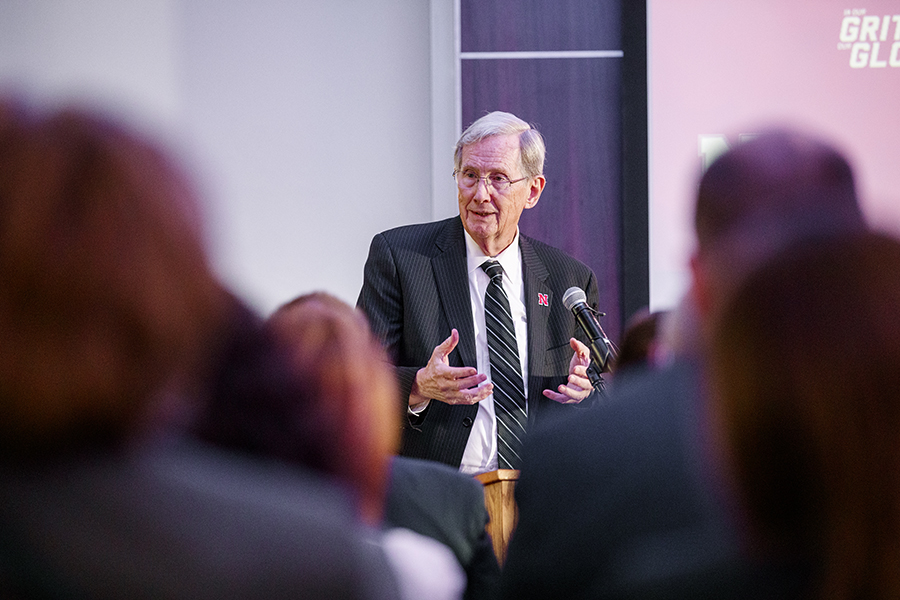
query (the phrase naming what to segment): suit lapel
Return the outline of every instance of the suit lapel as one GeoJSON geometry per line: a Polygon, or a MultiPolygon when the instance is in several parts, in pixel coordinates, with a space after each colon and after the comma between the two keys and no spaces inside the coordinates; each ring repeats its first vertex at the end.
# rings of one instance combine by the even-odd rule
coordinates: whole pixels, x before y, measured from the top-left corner
{"type": "Polygon", "coordinates": [[[540,361],[544,361],[547,344],[547,334],[549,317],[551,312],[550,308],[555,300],[552,289],[547,284],[549,273],[543,261],[536,252],[529,238],[520,234],[520,245],[523,267],[525,301],[528,333],[529,411],[529,421],[533,422],[538,400],[543,397],[541,389],[535,389],[535,383],[539,381],[536,375],[543,372],[543,366],[540,361]]]}
{"type": "Polygon", "coordinates": [[[468,279],[465,240],[461,221],[458,217],[449,221],[443,232],[435,241],[440,252],[431,260],[439,296],[448,324],[458,330],[460,338],[457,348],[462,366],[477,366],[473,322],[468,279]]]}

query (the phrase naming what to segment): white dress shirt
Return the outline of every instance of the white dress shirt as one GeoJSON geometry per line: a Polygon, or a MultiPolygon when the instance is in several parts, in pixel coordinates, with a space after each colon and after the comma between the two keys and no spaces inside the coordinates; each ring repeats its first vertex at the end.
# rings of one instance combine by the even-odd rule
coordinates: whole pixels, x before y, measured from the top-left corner
{"type": "MultiPolygon", "coordinates": [[[[465,236],[467,251],[467,268],[471,306],[475,333],[476,365],[478,372],[487,375],[490,382],[490,362],[484,311],[484,297],[490,278],[481,268],[482,263],[491,259],[498,261],[503,269],[502,285],[509,299],[512,318],[515,329],[525,392],[527,398],[527,321],[524,297],[524,282],[519,244],[519,234],[518,229],[514,240],[507,248],[495,257],[488,257],[466,231],[465,236]]],[[[493,394],[480,402],[460,465],[460,471],[467,474],[478,474],[498,469],[497,432],[493,394]]]]}
{"type": "Polygon", "coordinates": [[[462,600],[467,584],[466,574],[452,550],[437,540],[404,528],[392,528],[383,532],[377,542],[383,550],[397,580],[400,593],[400,600],[462,600]]]}

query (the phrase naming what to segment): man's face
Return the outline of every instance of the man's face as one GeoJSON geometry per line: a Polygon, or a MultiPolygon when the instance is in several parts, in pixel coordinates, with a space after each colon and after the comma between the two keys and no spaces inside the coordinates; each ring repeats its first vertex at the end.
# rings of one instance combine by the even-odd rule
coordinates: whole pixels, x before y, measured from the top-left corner
{"type": "Polygon", "coordinates": [[[503,175],[512,182],[523,177],[519,159],[520,155],[518,135],[500,135],[489,137],[463,148],[461,158],[461,172],[472,172],[477,176],[489,178],[478,182],[471,189],[458,184],[459,211],[464,228],[487,255],[494,256],[510,245],[516,233],[519,219],[524,209],[533,207],[537,203],[545,183],[544,177],[540,176],[513,183],[504,191],[498,191],[487,182],[492,176],[503,175]]]}

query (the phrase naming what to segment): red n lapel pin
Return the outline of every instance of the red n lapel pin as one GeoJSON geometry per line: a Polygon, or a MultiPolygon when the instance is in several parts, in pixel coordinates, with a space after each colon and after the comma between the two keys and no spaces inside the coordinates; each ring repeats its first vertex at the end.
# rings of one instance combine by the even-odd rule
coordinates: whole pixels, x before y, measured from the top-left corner
{"type": "Polygon", "coordinates": [[[538,293],[538,302],[539,306],[549,306],[549,301],[548,294],[546,294],[538,293]]]}

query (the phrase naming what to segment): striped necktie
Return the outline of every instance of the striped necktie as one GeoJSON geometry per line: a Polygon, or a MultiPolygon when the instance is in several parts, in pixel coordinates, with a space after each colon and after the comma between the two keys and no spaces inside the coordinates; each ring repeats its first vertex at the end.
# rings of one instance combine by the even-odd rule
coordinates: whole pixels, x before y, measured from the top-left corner
{"type": "Polygon", "coordinates": [[[485,316],[490,362],[491,380],[494,386],[493,396],[498,429],[498,460],[500,469],[519,469],[521,464],[520,456],[527,418],[527,408],[516,339],[508,297],[502,287],[502,267],[497,261],[486,261],[480,266],[491,279],[485,295],[485,316]]]}

